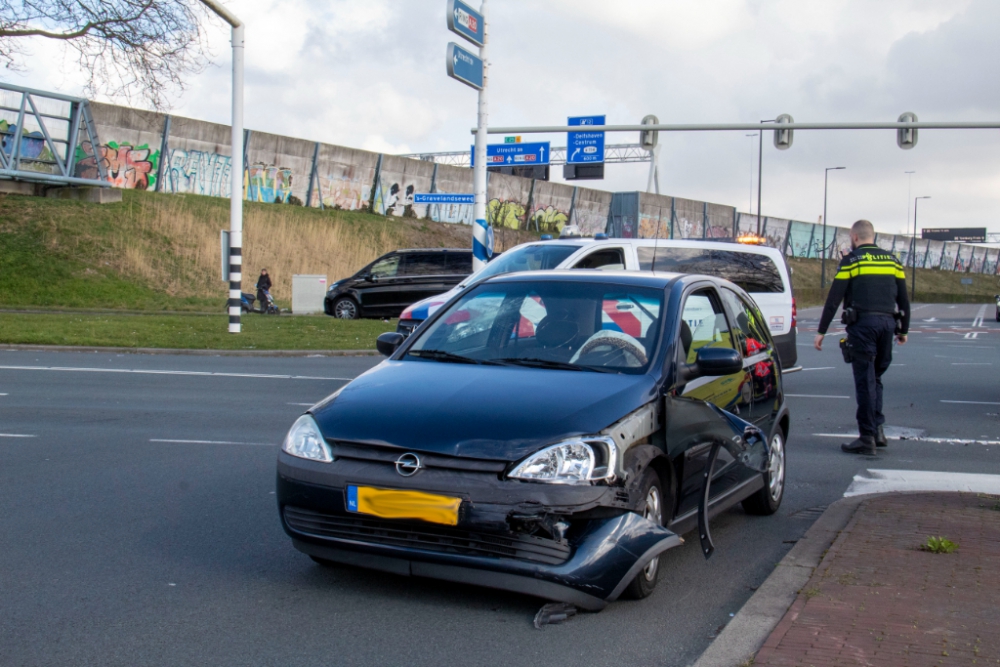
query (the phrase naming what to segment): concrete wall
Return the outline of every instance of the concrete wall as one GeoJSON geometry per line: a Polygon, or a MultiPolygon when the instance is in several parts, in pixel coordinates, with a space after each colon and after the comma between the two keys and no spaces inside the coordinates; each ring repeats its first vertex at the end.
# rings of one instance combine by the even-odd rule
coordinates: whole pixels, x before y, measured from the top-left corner
{"type": "MultiPolygon", "coordinates": [[[[117,187],[230,197],[231,169],[243,169],[246,200],[351,210],[368,209],[381,215],[425,217],[435,221],[472,225],[473,205],[413,205],[415,192],[472,193],[472,170],[249,130],[244,155],[234,167],[230,147],[230,127],[172,115],[169,134],[164,143],[166,115],[100,103],[90,103],[101,144],[95,148],[86,142],[77,147],[77,176],[96,179],[98,159],[104,164],[109,180],[117,187]]],[[[606,231],[630,238],[725,238],[758,231],[757,218],[724,205],[639,192],[614,194],[591,188],[490,174],[488,189],[488,217],[492,225],[557,233],[567,224],[577,224],[585,236],[606,231]],[[612,215],[613,199],[618,211],[612,215]]],[[[850,246],[848,229],[828,225],[825,248],[820,225],[765,216],[759,225],[766,242],[794,257],[838,257],[850,246]]],[[[916,263],[945,270],[998,273],[997,253],[966,244],[917,241],[916,263]]],[[[878,233],[876,243],[909,264],[910,237],[878,233]]]]}

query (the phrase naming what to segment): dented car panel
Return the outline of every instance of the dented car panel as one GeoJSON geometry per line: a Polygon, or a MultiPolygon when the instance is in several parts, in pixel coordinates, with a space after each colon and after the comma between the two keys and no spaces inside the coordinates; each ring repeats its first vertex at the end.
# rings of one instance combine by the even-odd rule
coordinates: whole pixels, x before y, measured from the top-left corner
{"type": "Polygon", "coordinates": [[[788,415],[776,373],[767,410],[753,403],[758,392],[750,392],[738,416],[729,396],[724,404],[694,397],[687,387],[695,380],[704,388],[716,377],[739,378],[776,352],[769,338],[748,349],[730,329],[740,324],[717,290],[735,288],[727,282],[698,276],[628,275],[580,271],[571,273],[517,274],[486,281],[434,316],[387,360],[309,411],[323,439],[327,460],[307,460],[284,445],[277,462],[277,496],[282,525],[296,548],[320,560],[336,561],[407,575],[432,577],[516,591],[596,610],[626,593],[635,597],[635,582],[653,570],[661,553],[683,543],[680,535],[698,526],[704,555],[713,553],[708,519],[738,502],[761,502],[773,464],[769,442],[776,432],[787,433],[788,415]],[[359,512],[348,490],[360,487],[461,499],[451,525],[359,512]],[[578,465],[591,466],[589,478],[538,481],[529,475],[549,470],[543,452],[557,445],[563,457],[584,451],[578,465]],[[475,320],[486,309],[462,311],[463,301],[490,289],[505,296],[489,315],[499,322],[509,301],[512,325],[497,337],[475,320]],[[565,294],[598,294],[597,308],[559,303],[565,294]],[[649,514],[650,484],[658,484],[663,497],[663,515],[649,514]],[[515,301],[530,296],[534,319],[530,329],[517,319],[526,309],[515,301]],[[436,354],[432,362],[409,353],[422,345],[436,354]],[[448,319],[467,326],[465,336],[451,336],[448,319]],[[572,369],[568,359],[595,364],[586,370],[572,369]],[[511,350],[520,348],[530,366],[519,365],[511,350]],[[519,477],[527,462],[537,460],[533,473],[519,477]],[[547,335],[562,342],[548,347],[542,344],[547,335]],[[546,330],[546,317],[562,317],[546,330]],[[444,348],[454,339],[466,347],[444,348]],[[489,356],[490,345],[505,352],[489,356]],[[717,350],[698,355],[699,346],[717,350]]]}

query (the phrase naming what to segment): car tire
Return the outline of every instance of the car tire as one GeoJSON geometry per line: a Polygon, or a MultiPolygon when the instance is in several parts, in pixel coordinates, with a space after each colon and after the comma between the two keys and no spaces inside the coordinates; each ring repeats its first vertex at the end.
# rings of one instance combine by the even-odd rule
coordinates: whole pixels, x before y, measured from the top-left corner
{"type": "MultiPolygon", "coordinates": [[[[643,474],[639,485],[641,504],[637,511],[645,518],[649,519],[659,525],[663,525],[668,512],[669,502],[664,495],[662,482],[653,467],[647,467],[643,474]]],[[[622,596],[628,599],[642,599],[651,595],[657,584],[660,575],[659,556],[649,562],[644,569],[640,571],[624,590],[622,596]]]]}
{"type": "Polygon", "coordinates": [[[783,429],[779,426],[771,436],[771,448],[768,465],[768,471],[763,474],[764,487],[742,501],[743,508],[748,514],[762,516],[766,516],[774,514],[780,506],[783,496],[785,486],[786,466],[786,437],[783,429]]]}
{"type": "Polygon", "coordinates": [[[360,318],[360,310],[356,301],[350,297],[345,296],[337,299],[334,303],[332,308],[334,317],[340,319],[350,319],[352,320],[360,318]]]}

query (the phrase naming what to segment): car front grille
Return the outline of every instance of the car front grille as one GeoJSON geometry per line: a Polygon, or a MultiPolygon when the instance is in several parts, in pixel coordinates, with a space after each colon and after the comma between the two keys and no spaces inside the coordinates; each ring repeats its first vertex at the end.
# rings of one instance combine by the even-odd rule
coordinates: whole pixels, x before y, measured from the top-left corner
{"type": "Polygon", "coordinates": [[[568,544],[541,537],[511,533],[500,534],[482,533],[424,523],[404,522],[341,514],[328,514],[286,505],[284,515],[287,525],[296,532],[322,538],[342,539],[375,545],[403,547],[432,552],[484,557],[506,558],[552,565],[564,563],[572,552],[568,544]]]}

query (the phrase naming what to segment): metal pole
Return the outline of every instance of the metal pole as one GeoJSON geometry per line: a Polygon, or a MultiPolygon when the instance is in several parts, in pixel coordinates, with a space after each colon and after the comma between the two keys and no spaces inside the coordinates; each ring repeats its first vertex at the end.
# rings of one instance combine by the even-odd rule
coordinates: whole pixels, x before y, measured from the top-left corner
{"type": "MultiPolygon", "coordinates": [[[[750,142],[751,149],[750,152],[750,166],[749,170],[750,180],[750,196],[749,209],[748,213],[752,215],[753,211],[753,175],[752,171],[753,155],[753,151],[752,142],[750,142]]],[[[756,133],[745,134],[747,137],[751,138],[758,135],[756,133]]]]}
{"type": "Polygon", "coordinates": [[[487,216],[487,171],[486,154],[488,115],[488,99],[487,95],[489,75],[489,64],[487,54],[487,48],[489,39],[488,0],[483,0],[480,10],[482,14],[484,35],[483,44],[479,50],[479,55],[483,62],[483,87],[478,93],[478,113],[475,140],[474,189],[475,196],[474,211],[475,223],[473,227],[473,272],[477,271],[485,266],[493,250],[490,241],[490,231],[487,216]]]}
{"type": "Polygon", "coordinates": [[[826,168],[824,178],[824,195],[822,235],[823,250],[821,260],[821,294],[825,287],[825,276],[826,254],[825,250],[826,244],[827,218],[827,204],[828,182],[828,176],[829,168],[826,168]]]}
{"type": "MultiPolygon", "coordinates": [[[[915,299],[915,278],[916,278],[914,253],[911,251],[911,298],[910,296],[911,304],[915,299]]],[[[917,224],[917,213],[918,203],[920,199],[930,199],[930,196],[922,196],[914,199],[913,221],[914,229],[913,243],[915,248],[915,240],[917,224]]]]}
{"type": "MultiPolygon", "coordinates": [[[[761,210],[762,188],[762,142],[763,130],[761,129],[759,133],[758,162],[758,194],[757,207],[756,230],[756,235],[759,237],[761,233],[761,210]]],[[[766,121],[761,121],[762,123],[766,121]]]]}

